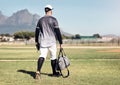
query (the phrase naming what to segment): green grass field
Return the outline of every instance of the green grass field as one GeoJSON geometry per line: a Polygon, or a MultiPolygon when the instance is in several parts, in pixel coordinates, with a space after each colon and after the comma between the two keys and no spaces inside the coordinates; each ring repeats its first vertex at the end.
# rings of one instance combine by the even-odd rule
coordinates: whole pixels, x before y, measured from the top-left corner
{"type": "Polygon", "coordinates": [[[38,56],[39,56],[39,52],[36,51],[34,46],[0,46],[0,85],[119,85],[120,83],[120,52],[120,48],[93,48],[88,49],[86,48],[66,48],[64,49],[66,53],[71,61],[71,64],[69,68],[70,70],[70,75],[68,78],[64,78],[60,77],[59,78],[47,76],[51,73],[51,68],[49,59],[49,55],[47,58],[47,59],[44,64],[42,69],[41,80],[34,80],[36,68],[38,56]],[[17,61],[1,61],[3,60],[19,60],[17,61]],[[27,61],[22,61],[25,60],[27,61]]]}

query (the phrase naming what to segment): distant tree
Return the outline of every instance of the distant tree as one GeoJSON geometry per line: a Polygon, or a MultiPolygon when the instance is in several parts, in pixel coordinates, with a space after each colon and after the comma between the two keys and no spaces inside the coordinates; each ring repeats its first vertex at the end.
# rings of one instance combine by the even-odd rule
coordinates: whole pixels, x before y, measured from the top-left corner
{"type": "Polygon", "coordinates": [[[71,39],[73,37],[71,36],[65,36],[63,33],[62,38],[65,39],[71,39]]]}
{"type": "Polygon", "coordinates": [[[71,36],[71,39],[75,39],[75,36],[71,36]]]}
{"type": "Polygon", "coordinates": [[[120,37],[118,37],[118,47],[120,44],[120,37]]]}
{"type": "Polygon", "coordinates": [[[0,34],[0,36],[7,36],[8,37],[13,36],[8,33],[4,33],[6,34],[0,34]]]}
{"type": "Polygon", "coordinates": [[[28,40],[32,37],[34,37],[35,33],[34,32],[30,32],[26,31],[27,32],[20,31],[22,32],[18,32],[14,33],[14,39],[24,39],[28,40]]]}
{"type": "Polygon", "coordinates": [[[101,38],[100,34],[93,34],[93,37],[100,38],[101,38]]]}
{"type": "Polygon", "coordinates": [[[80,39],[81,38],[79,34],[76,34],[75,37],[75,39],[80,39]]]}
{"type": "Polygon", "coordinates": [[[62,39],[66,39],[66,36],[64,35],[62,35],[62,39]]]}

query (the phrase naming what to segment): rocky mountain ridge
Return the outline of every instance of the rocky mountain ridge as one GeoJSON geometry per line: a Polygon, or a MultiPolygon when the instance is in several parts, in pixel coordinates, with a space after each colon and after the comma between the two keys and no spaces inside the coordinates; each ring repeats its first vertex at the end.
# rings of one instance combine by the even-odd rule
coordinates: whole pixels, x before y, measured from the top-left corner
{"type": "MultiPolygon", "coordinates": [[[[7,33],[12,34],[18,31],[35,31],[35,28],[38,21],[40,17],[38,14],[34,14],[30,13],[27,9],[22,9],[24,10],[20,10],[12,14],[11,16],[7,16],[3,15],[1,11],[0,12],[0,34],[4,34],[7,33]]],[[[72,34],[62,31],[61,32],[62,34],[66,36],[72,36],[72,34]]]]}
{"type": "Polygon", "coordinates": [[[8,17],[2,14],[1,10],[0,13],[0,33],[13,33],[20,30],[27,30],[31,31],[34,30],[38,20],[39,20],[40,16],[39,15],[30,13],[27,9],[22,9],[24,10],[17,11],[17,12],[12,14],[12,15],[8,17]]]}

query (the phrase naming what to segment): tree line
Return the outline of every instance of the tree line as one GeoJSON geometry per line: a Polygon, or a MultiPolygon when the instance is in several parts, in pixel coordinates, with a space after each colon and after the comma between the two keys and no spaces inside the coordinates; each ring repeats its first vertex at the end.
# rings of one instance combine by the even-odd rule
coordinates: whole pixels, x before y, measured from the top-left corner
{"type": "MultiPolygon", "coordinates": [[[[14,39],[24,39],[28,40],[33,37],[35,37],[35,32],[25,31],[18,31],[20,32],[16,32],[12,35],[8,33],[4,34],[0,34],[0,36],[6,36],[7,37],[14,36],[14,39]]],[[[62,38],[65,39],[81,39],[81,35],[80,34],[76,34],[72,36],[67,36],[63,34],[62,33],[62,38]]],[[[93,34],[93,37],[100,38],[102,37],[98,34],[93,34]]]]}

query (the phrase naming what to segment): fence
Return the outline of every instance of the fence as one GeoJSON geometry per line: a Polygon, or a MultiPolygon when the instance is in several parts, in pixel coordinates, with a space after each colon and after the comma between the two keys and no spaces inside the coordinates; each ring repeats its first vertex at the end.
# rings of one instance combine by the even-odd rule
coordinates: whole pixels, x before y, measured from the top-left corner
{"type": "MultiPolygon", "coordinates": [[[[109,41],[100,41],[96,39],[82,39],[84,40],[80,39],[64,39],[63,42],[64,45],[69,45],[82,46],[120,46],[120,39],[113,39],[109,41]]],[[[0,45],[13,45],[15,44],[18,45],[16,44],[21,45],[35,45],[34,39],[30,40],[27,40],[29,41],[25,40],[19,41],[5,42],[0,42],[0,45]]]]}
{"type": "Polygon", "coordinates": [[[67,40],[63,40],[63,43],[67,45],[71,45],[82,46],[120,46],[120,39],[117,39],[109,41],[99,41],[95,39],[91,40],[87,39],[82,40],[80,39],[65,39],[67,40]]]}

